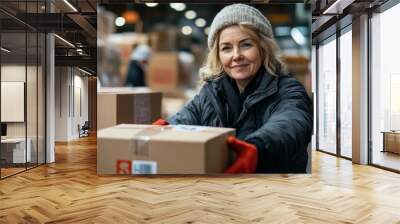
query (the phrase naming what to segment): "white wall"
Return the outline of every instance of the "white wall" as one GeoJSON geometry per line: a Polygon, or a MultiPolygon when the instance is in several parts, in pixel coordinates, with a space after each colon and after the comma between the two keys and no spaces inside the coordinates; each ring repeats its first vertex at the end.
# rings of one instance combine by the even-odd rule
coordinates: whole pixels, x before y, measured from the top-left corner
{"type": "MultiPolygon", "coordinates": [[[[25,79],[26,69],[25,65],[2,65],[1,68],[2,81],[20,81],[25,82],[25,79]]],[[[32,68],[28,66],[28,69],[32,68]]]]}
{"type": "MultiPolygon", "coordinates": [[[[18,81],[25,82],[26,67],[21,65],[2,65],[1,68],[1,80],[4,81],[18,81]]],[[[11,122],[7,123],[7,136],[10,137],[24,137],[25,135],[25,123],[23,122],[11,122]]],[[[6,108],[1,108],[1,110],[4,110],[8,108],[6,108]]]]}
{"type": "MultiPolygon", "coordinates": [[[[77,109],[79,108],[75,107],[75,117],[73,125],[74,129],[73,128],[74,134],[72,134],[76,137],[78,137],[78,130],[77,128],[78,124],[83,125],[85,121],[88,121],[88,104],[89,106],[88,99],[88,77],[83,75],[85,74],[79,71],[80,70],[75,69],[75,80],[74,87],[75,85],[75,90],[80,89],[80,98],[77,98],[77,95],[75,95],[75,105],[80,104],[81,108],[81,114],[77,109]],[[76,101],[80,99],[80,103],[76,101]]],[[[74,94],[77,94],[76,90],[74,94]]]]}
{"type": "Polygon", "coordinates": [[[56,114],[55,112],[56,120],[56,135],[55,137],[56,141],[68,141],[78,138],[78,124],[83,125],[88,119],[88,78],[82,75],[85,75],[75,68],[69,67],[56,67],[56,89],[55,100],[56,114]]]}
{"type": "Polygon", "coordinates": [[[69,69],[66,67],[56,67],[55,70],[55,141],[68,141],[68,132],[69,102],[68,90],[70,81],[69,73],[69,69]]]}
{"type": "MultiPolygon", "coordinates": [[[[13,65],[10,64],[6,65],[1,65],[1,81],[20,82],[26,82],[25,78],[26,74],[26,70],[29,74],[36,73],[36,67],[30,66],[25,67],[25,65],[13,65]]],[[[7,137],[25,137],[25,130],[26,122],[7,122],[7,137]]],[[[31,133],[30,128],[36,129],[36,114],[28,113],[27,115],[27,119],[29,123],[28,125],[28,137],[30,137],[29,133],[31,133]],[[35,124],[30,123],[35,120],[35,124]]],[[[27,103],[33,102],[36,98],[36,89],[28,89],[27,97],[28,95],[27,103]],[[33,90],[31,91],[28,90],[33,90]]],[[[36,85],[36,81],[32,83],[33,81],[29,79],[29,85],[36,85]]],[[[1,110],[6,110],[9,108],[1,108],[1,110]]],[[[36,103],[35,105],[30,105],[36,108],[36,103]]]]}

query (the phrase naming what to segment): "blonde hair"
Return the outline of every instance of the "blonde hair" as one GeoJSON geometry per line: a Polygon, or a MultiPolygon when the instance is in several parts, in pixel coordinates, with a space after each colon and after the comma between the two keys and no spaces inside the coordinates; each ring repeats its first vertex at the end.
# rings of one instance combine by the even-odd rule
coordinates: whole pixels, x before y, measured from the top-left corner
{"type": "MultiPolygon", "coordinates": [[[[253,26],[249,24],[239,23],[241,24],[237,24],[239,28],[251,36],[251,37],[255,42],[260,51],[261,56],[263,61],[262,66],[264,66],[268,73],[275,76],[278,76],[283,73],[283,74],[287,73],[286,65],[284,63],[282,59],[279,47],[273,39],[266,36],[260,32],[253,26]]],[[[215,79],[219,77],[223,74],[223,68],[219,58],[219,52],[218,48],[220,35],[222,28],[217,34],[214,42],[206,58],[205,63],[200,69],[200,78],[204,81],[215,79]]]]}

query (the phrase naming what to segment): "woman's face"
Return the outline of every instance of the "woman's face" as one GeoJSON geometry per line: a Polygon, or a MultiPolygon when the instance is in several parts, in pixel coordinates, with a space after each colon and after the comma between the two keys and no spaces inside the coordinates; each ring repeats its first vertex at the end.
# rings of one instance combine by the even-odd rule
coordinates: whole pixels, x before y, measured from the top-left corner
{"type": "Polygon", "coordinates": [[[219,38],[218,46],[219,56],[224,71],[232,78],[238,81],[243,82],[249,82],[254,76],[260,67],[262,61],[259,48],[256,44],[255,40],[247,33],[240,28],[240,27],[236,25],[225,28],[221,32],[219,38]]]}

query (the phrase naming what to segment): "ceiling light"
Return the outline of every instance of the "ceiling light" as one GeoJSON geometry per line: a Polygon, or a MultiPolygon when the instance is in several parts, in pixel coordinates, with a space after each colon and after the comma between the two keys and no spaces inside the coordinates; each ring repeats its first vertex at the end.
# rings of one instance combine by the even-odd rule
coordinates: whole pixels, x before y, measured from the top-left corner
{"type": "Polygon", "coordinates": [[[151,7],[155,7],[159,4],[157,3],[145,3],[146,6],[151,7]]]}
{"type": "Polygon", "coordinates": [[[293,39],[297,44],[301,45],[305,45],[306,43],[306,39],[299,29],[298,30],[295,26],[295,28],[292,28],[291,33],[290,33],[293,39]]]}
{"type": "Polygon", "coordinates": [[[196,26],[200,27],[204,27],[206,24],[206,20],[203,19],[203,18],[199,18],[195,20],[195,22],[196,26]]]}
{"type": "Polygon", "coordinates": [[[188,19],[192,19],[196,18],[197,15],[195,11],[191,10],[187,11],[186,10],[185,17],[188,19]]]}
{"type": "Polygon", "coordinates": [[[71,47],[75,48],[75,45],[74,45],[65,39],[60,36],[56,34],[53,35],[62,41],[66,44],[70,46],[71,47]]]}
{"type": "Polygon", "coordinates": [[[204,30],[204,32],[207,36],[209,34],[210,28],[211,27],[206,27],[204,30]]]}
{"type": "Polygon", "coordinates": [[[182,26],[181,32],[185,35],[190,35],[192,32],[192,28],[189,26],[184,26],[183,28],[182,26]]]}
{"type": "Polygon", "coordinates": [[[5,52],[8,53],[10,53],[12,51],[6,48],[2,47],[0,49],[5,52]]]}
{"type": "Polygon", "coordinates": [[[63,0],[73,11],[78,12],[78,10],[67,0],[63,0]]]}
{"type": "Polygon", "coordinates": [[[182,11],[186,9],[186,5],[183,3],[170,3],[170,7],[176,10],[177,11],[182,11]]]}
{"type": "Polygon", "coordinates": [[[115,20],[115,25],[119,27],[123,26],[124,24],[125,26],[125,19],[122,17],[117,17],[115,20]]]}

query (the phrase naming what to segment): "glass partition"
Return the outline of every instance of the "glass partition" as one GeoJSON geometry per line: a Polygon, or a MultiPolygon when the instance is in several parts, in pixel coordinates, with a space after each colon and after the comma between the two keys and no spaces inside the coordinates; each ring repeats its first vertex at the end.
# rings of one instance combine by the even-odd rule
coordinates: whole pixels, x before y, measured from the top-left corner
{"type": "Polygon", "coordinates": [[[0,64],[1,97],[0,101],[1,121],[1,129],[2,137],[0,147],[0,178],[4,178],[11,175],[21,172],[45,162],[45,69],[44,69],[46,54],[45,49],[45,35],[35,28],[25,23],[28,13],[39,13],[43,11],[44,1],[0,1],[0,45],[1,49],[0,64]]]}
{"type": "MultiPolygon", "coordinates": [[[[14,27],[8,27],[9,24],[3,23],[1,31],[1,94],[1,119],[3,130],[1,144],[1,156],[2,166],[1,175],[4,177],[26,170],[26,162],[30,162],[31,151],[29,150],[30,142],[26,139],[27,129],[26,105],[27,83],[27,37],[25,27],[21,25],[14,27]],[[9,30],[13,28],[15,30],[9,30]]],[[[9,15],[2,14],[2,22],[9,15]]]]}

